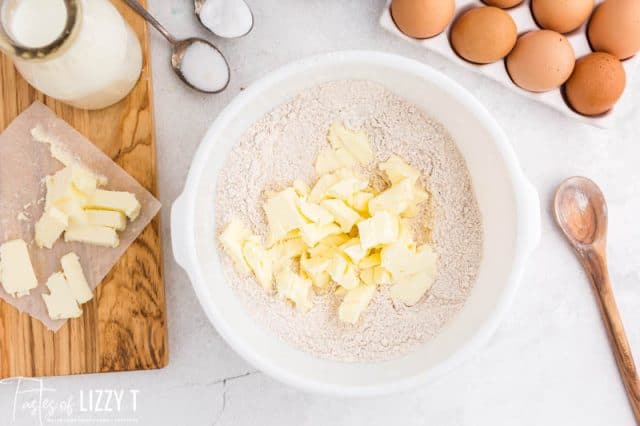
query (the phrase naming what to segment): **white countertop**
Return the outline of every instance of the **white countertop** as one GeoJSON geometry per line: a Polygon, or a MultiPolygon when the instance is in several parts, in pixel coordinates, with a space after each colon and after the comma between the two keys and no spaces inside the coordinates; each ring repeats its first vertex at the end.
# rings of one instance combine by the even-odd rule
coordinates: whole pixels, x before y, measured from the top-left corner
{"type": "MultiPolygon", "coordinates": [[[[255,29],[245,38],[217,43],[231,64],[233,81],[222,95],[204,96],[184,87],[169,69],[169,48],[157,33],[152,34],[160,197],[162,212],[169,331],[170,363],[164,370],[43,379],[54,403],[70,398],[77,404],[81,395],[87,408],[89,395],[97,397],[97,390],[125,390],[122,411],[102,412],[95,410],[77,418],[129,419],[143,425],[634,425],[625,395],[590,286],[547,211],[555,187],[565,177],[577,174],[589,176],[601,185],[610,203],[610,273],[631,344],[640,355],[640,143],[636,125],[640,124],[640,104],[635,109],[633,119],[612,130],[601,130],[566,118],[386,33],[376,24],[385,0],[248,0],[255,14],[255,29]],[[431,65],[467,87],[494,115],[509,137],[525,171],[540,193],[543,207],[542,244],[531,258],[515,302],[490,343],[459,368],[430,385],[404,394],[374,399],[346,400],[305,394],[260,374],[236,355],[215,332],[198,304],[186,275],[174,262],[170,248],[169,206],[181,191],[193,153],[212,119],[239,91],[264,74],[288,62],[312,54],[359,47],[399,53],[431,65]],[[137,404],[134,411],[130,390],[137,391],[137,404]]],[[[178,36],[206,35],[192,13],[192,2],[186,0],[150,0],[152,12],[178,36]]],[[[0,385],[0,412],[12,425],[40,424],[22,405],[27,395],[18,394],[15,423],[12,423],[15,384],[0,385]]]]}

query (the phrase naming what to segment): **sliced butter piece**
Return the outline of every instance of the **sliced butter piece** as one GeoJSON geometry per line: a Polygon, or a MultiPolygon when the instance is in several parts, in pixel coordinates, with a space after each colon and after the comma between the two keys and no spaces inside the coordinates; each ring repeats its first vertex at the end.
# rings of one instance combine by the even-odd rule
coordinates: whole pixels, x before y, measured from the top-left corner
{"type": "Polygon", "coordinates": [[[372,268],[381,264],[381,257],[379,252],[375,252],[365,257],[358,263],[358,267],[361,269],[365,269],[372,268]]]}
{"type": "Polygon", "coordinates": [[[332,174],[325,174],[319,178],[311,190],[308,197],[308,201],[315,203],[320,203],[320,201],[326,197],[326,194],[330,187],[334,185],[338,181],[338,177],[332,174]]]}
{"type": "Polygon", "coordinates": [[[353,157],[349,151],[344,148],[333,149],[329,148],[324,148],[318,155],[315,162],[315,170],[318,175],[323,175],[342,168],[350,168],[357,164],[357,160],[353,157]]]}
{"type": "Polygon", "coordinates": [[[402,217],[408,218],[412,218],[416,216],[419,210],[421,204],[429,199],[429,193],[420,188],[416,186],[413,193],[413,198],[406,209],[402,212],[402,217]]]}
{"type": "Polygon", "coordinates": [[[298,209],[298,196],[293,188],[287,188],[275,194],[265,202],[264,207],[268,222],[270,235],[269,242],[274,243],[282,239],[291,231],[298,229],[307,222],[298,209]]]}
{"type": "Polygon", "coordinates": [[[348,129],[340,124],[334,123],[330,128],[328,132],[327,139],[334,149],[345,148],[360,164],[365,165],[373,161],[373,153],[369,143],[368,137],[366,133],[362,131],[356,131],[348,129]]]}
{"type": "Polygon", "coordinates": [[[284,259],[288,260],[292,258],[299,257],[305,252],[308,246],[304,242],[301,238],[292,238],[294,239],[285,240],[280,242],[275,245],[270,249],[274,262],[284,259]]]}
{"type": "Polygon", "coordinates": [[[227,226],[221,234],[220,233],[219,239],[226,253],[231,257],[238,272],[245,274],[250,272],[249,266],[245,261],[242,248],[245,241],[252,237],[251,231],[239,220],[234,218],[227,226]]]}
{"type": "Polygon", "coordinates": [[[327,192],[328,196],[341,199],[345,201],[350,201],[353,195],[358,192],[364,190],[368,185],[368,181],[355,177],[348,177],[340,180],[331,186],[327,192]]]}
{"type": "Polygon", "coordinates": [[[348,291],[347,292],[338,310],[339,319],[343,322],[355,324],[358,320],[371,301],[375,293],[376,287],[373,285],[360,285],[348,291]]]}
{"type": "Polygon", "coordinates": [[[391,296],[395,301],[403,303],[406,305],[411,306],[415,305],[431,287],[435,280],[435,274],[433,270],[427,269],[413,275],[401,277],[395,280],[394,284],[391,286],[390,291],[391,296]]]}
{"type": "Polygon", "coordinates": [[[50,318],[54,320],[73,318],[79,317],[82,313],[63,274],[58,272],[51,275],[47,281],[46,284],[51,294],[41,294],[45,303],[50,318]]]}
{"type": "Polygon", "coordinates": [[[434,269],[437,262],[437,255],[429,245],[424,245],[414,251],[401,241],[395,243],[385,246],[381,252],[382,266],[391,273],[392,277],[396,280],[400,277],[413,275],[424,270],[430,270],[434,269]]]}
{"type": "Polygon", "coordinates": [[[113,210],[123,212],[132,222],[138,217],[141,210],[141,206],[134,194],[122,191],[113,191],[98,189],[89,197],[86,207],[88,209],[105,210],[113,210]]]}
{"type": "Polygon", "coordinates": [[[331,259],[319,256],[317,257],[302,257],[300,261],[300,269],[308,275],[312,281],[314,286],[322,289],[326,288],[330,280],[330,276],[328,270],[331,263],[331,259]]]}
{"type": "Polygon", "coordinates": [[[46,210],[41,217],[35,224],[35,241],[38,246],[50,249],[59,238],[67,227],[69,222],[68,216],[56,207],[50,207],[49,210],[46,210]]]}
{"type": "Polygon", "coordinates": [[[399,227],[397,217],[385,211],[375,213],[371,218],[358,223],[358,229],[362,247],[365,249],[369,249],[379,245],[391,243],[398,239],[399,227]]]}
{"type": "Polygon", "coordinates": [[[93,298],[93,294],[84,274],[79,258],[75,253],[71,252],[62,257],[60,260],[64,275],[73,296],[77,303],[81,304],[85,303],[93,298]]]}
{"type": "Polygon", "coordinates": [[[339,247],[350,259],[353,264],[357,265],[367,254],[367,250],[362,247],[360,240],[360,238],[356,237],[351,239],[345,243],[339,246],[339,247]]]}
{"type": "Polygon", "coordinates": [[[273,260],[268,250],[267,251],[257,239],[256,237],[245,242],[243,246],[243,254],[247,263],[255,275],[258,281],[263,288],[270,293],[273,291],[273,260]]]}
{"type": "Polygon", "coordinates": [[[301,213],[309,220],[317,224],[324,225],[329,224],[333,222],[333,217],[326,209],[319,205],[315,203],[309,202],[303,200],[299,202],[299,208],[301,213]]]}
{"type": "Polygon", "coordinates": [[[347,233],[350,232],[353,227],[361,218],[358,212],[352,209],[344,203],[344,201],[336,199],[330,199],[321,201],[321,206],[328,210],[334,218],[335,222],[339,224],[343,232],[347,233]]]}
{"type": "Polygon", "coordinates": [[[398,214],[402,213],[412,204],[414,197],[414,184],[408,179],[404,179],[382,192],[378,195],[370,200],[368,204],[368,209],[371,214],[382,211],[387,211],[398,214]]]}
{"type": "Polygon", "coordinates": [[[303,225],[300,229],[302,239],[309,247],[313,247],[316,245],[322,240],[331,235],[341,233],[341,228],[337,225],[333,223],[325,225],[321,225],[313,223],[303,225]]]}
{"type": "Polygon", "coordinates": [[[409,179],[411,183],[415,183],[420,178],[420,172],[408,164],[406,162],[396,155],[391,155],[387,161],[379,164],[378,166],[386,175],[390,182],[394,184],[398,183],[404,179],[409,179]]]}
{"type": "Polygon", "coordinates": [[[355,267],[342,255],[338,254],[333,257],[329,267],[328,272],[332,279],[338,284],[346,289],[350,289],[354,288],[360,284],[360,280],[358,279],[355,267]]]}
{"type": "Polygon", "coordinates": [[[123,212],[112,210],[85,210],[87,221],[90,225],[103,226],[115,229],[117,231],[123,231],[126,227],[127,223],[127,219],[123,212]]]}
{"type": "Polygon", "coordinates": [[[353,194],[349,202],[350,206],[359,212],[365,214],[369,212],[368,208],[368,204],[370,200],[374,197],[374,194],[370,192],[364,192],[360,191],[362,192],[357,192],[353,194]]]}
{"type": "Polygon", "coordinates": [[[279,297],[286,299],[294,303],[296,308],[304,312],[309,310],[313,306],[312,297],[312,282],[289,270],[285,269],[276,273],[275,278],[277,290],[279,297]]]}
{"type": "Polygon", "coordinates": [[[20,239],[4,242],[0,247],[0,281],[5,291],[14,297],[21,297],[29,294],[30,290],[35,288],[39,285],[32,265],[26,243],[20,239]]]}
{"type": "Polygon", "coordinates": [[[64,238],[66,242],[77,242],[113,248],[118,247],[119,243],[119,238],[116,231],[112,228],[101,226],[97,226],[79,223],[71,221],[69,225],[65,231],[64,238]]]}

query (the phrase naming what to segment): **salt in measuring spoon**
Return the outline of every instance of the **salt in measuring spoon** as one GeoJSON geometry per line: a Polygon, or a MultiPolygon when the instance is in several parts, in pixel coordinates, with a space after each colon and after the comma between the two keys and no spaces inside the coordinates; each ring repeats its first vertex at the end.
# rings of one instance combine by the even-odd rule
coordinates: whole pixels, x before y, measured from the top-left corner
{"type": "Polygon", "coordinates": [[[172,35],[136,0],[124,0],[127,5],[151,24],[168,40],[172,47],[171,65],[174,70],[181,80],[194,89],[206,93],[218,93],[226,88],[230,78],[230,72],[228,64],[221,52],[211,43],[203,39],[195,37],[179,40],[172,35]]]}
{"type": "Polygon", "coordinates": [[[252,11],[244,0],[194,0],[195,13],[202,25],[215,34],[224,38],[234,38],[241,37],[247,34],[252,30],[254,21],[252,11]]]}

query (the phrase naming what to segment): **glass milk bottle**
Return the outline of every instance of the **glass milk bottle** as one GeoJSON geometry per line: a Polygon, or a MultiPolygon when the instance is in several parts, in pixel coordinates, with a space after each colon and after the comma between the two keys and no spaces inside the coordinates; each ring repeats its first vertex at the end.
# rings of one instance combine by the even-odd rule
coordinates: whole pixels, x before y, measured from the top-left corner
{"type": "Polygon", "coordinates": [[[49,96],[76,107],[86,109],[100,109],[118,102],[130,92],[139,78],[142,66],[141,45],[132,29],[109,0],[0,0],[1,21],[0,48],[11,56],[20,74],[34,87],[49,96]]]}

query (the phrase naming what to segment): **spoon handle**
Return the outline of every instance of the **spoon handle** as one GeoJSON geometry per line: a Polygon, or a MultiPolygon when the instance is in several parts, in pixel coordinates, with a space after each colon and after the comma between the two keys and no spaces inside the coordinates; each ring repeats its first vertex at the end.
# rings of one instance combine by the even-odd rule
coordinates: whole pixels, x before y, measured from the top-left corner
{"type": "Polygon", "coordinates": [[[124,0],[125,3],[132,9],[152,25],[171,43],[173,44],[177,41],[164,27],[164,26],[157,21],[137,0],[124,0]]]}
{"type": "Polygon", "coordinates": [[[580,256],[581,260],[591,279],[599,304],[602,315],[613,349],[615,357],[637,424],[640,425],[640,382],[629,343],[625,332],[612,289],[606,264],[606,256],[602,248],[595,248],[580,256]]]}

